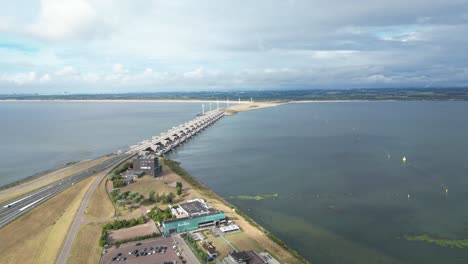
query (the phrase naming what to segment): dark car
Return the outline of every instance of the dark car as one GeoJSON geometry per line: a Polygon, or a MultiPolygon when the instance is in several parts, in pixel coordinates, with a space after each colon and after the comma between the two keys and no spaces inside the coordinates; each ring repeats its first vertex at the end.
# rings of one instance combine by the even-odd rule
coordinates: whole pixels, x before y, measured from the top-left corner
{"type": "Polygon", "coordinates": [[[141,244],[139,241],[137,244],[136,242],[136,246],[140,246],[141,244]]]}
{"type": "Polygon", "coordinates": [[[114,261],[118,258],[116,257],[114,257],[110,260],[114,261]]]}

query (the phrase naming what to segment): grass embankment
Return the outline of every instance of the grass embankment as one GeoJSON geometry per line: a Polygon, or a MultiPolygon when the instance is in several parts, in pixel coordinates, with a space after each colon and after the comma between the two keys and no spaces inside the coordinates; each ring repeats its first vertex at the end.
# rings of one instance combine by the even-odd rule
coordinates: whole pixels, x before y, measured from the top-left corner
{"type": "Polygon", "coordinates": [[[78,183],[61,193],[47,201],[0,230],[0,236],[3,240],[0,244],[1,260],[2,263],[54,263],[60,251],[78,209],[87,190],[94,180],[95,175],[78,183]]]}
{"type": "Polygon", "coordinates": [[[437,246],[444,247],[459,248],[463,248],[468,247],[468,239],[449,239],[435,238],[430,236],[426,234],[422,234],[424,235],[419,235],[415,236],[405,235],[404,238],[405,239],[409,241],[419,241],[437,245],[437,246]]]}
{"type": "Polygon", "coordinates": [[[288,247],[285,243],[256,223],[252,219],[230,204],[207,187],[193,178],[188,172],[181,168],[178,162],[167,159],[161,159],[163,165],[166,169],[171,171],[178,175],[195,189],[201,197],[209,201],[215,207],[221,210],[223,210],[230,219],[234,219],[236,223],[244,232],[241,233],[244,235],[248,235],[249,238],[244,238],[245,241],[241,241],[237,244],[241,245],[250,238],[254,240],[256,245],[261,245],[261,248],[264,249],[277,258],[283,263],[309,263],[305,259],[292,249],[288,247]]]}
{"type": "Polygon", "coordinates": [[[25,182],[10,188],[0,191],[0,203],[6,201],[10,200],[44,186],[64,178],[91,167],[109,158],[110,157],[105,156],[94,160],[86,161],[79,162],[65,168],[54,171],[50,173],[34,179],[30,181],[25,182]]]}
{"type": "Polygon", "coordinates": [[[104,179],[99,185],[96,190],[93,194],[90,200],[87,208],[85,214],[87,220],[93,220],[113,217],[115,212],[113,205],[108,196],[106,189],[106,179],[104,179]]]}
{"type": "Polygon", "coordinates": [[[77,264],[82,264],[86,263],[93,264],[99,263],[100,257],[101,249],[98,245],[99,240],[101,233],[103,224],[95,223],[89,223],[81,225],[72,247],[70,255],[66,263],[77,264]]]}
{"type": "MultiPolygon", "coordinates": [[[[105,223],[96,223],[90,222],[85,224],[81,224],[77,236],[74,241],[67,263],[86,263],[93,264],[98,263],[100,259],[101,249],[98,244],[102,231],[102,229],[105,223]]],[[[99,220],[103,220],[107,218],[111,219],[114,215],[115,211],[112,203],[108,195],[106,187],[107,179],[103,179],[91,197],[85,213],[85,216],[88,221],[99,220]]]]}

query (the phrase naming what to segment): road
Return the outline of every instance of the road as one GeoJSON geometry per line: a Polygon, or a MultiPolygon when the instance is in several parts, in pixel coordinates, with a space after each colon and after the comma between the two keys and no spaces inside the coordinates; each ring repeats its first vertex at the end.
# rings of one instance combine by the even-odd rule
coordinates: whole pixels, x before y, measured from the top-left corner
{"type": "MultiPolygon", "coordinates": [[[[69,230],[68,234],[64,243],[60,254],[57,259],[56,263],[61,264],[65,264],[71,251],[72,247],[80,226],[83,219],[84,214],[87,207],[90,199],[92,195],[101,182],[111,170],[115,168],[120,163],[115,163],[115,165],[101,172],[87,191],[73,222],[69,230]]],[[[125,156],[128,158],[129,156],[125,156]]]]}
{"type": "Polygon", "coordinates": [[[94,166],[74,174],[70,176],[35,190],[16,198],[0,204],[0,229],[20,216],[24,214],[51,198],[77,183],[84,179],[96,174],[96,172],[102,171],[123,160],[129,157],[129,155],[117,155],[94,166]]]}
{"type": "Polygon", "coordinates": [[[180,234],[175,234],[171,236],[174,241],[174,243],[178,246],[181,251],[182,254],[189,264],[201,264],[197,257],[194,255],[192,251],[182,238],[181,239],[180,234]]]}

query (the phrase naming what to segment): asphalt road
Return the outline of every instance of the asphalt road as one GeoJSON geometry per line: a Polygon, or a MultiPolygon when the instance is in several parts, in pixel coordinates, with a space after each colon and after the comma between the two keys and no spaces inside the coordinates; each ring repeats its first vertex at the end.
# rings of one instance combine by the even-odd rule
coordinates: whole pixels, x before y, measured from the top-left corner
{"type": "MultiPolygon", "coordinates": [[[[69,231],[61,251],[57,259],[56,264],[65,264],[67,261],[69,255],[70,255],[73,244],[79,230],[79,228],[84,217],[84,213],[93,194],[101,182],[106,176],[110,171],[119,165],[119,163],[114,163],[113,167],[109,167],[105,170],[100,172],[99,176],[95,180],[87,191],[83,199],[69,231]]],[[[131,155],[125,155],[127,158],[131,155]]],[[[120,159],[119,162],[123,160],[124,159],[120,159]]],[[[124,155],[120,156],[124,157],[124,155]]]]}
{"type": "Polygon", "coordinates": [[[123,160],[129,157],[131,155],[118,155],[102,162],[94,166],[79,172],[75,174],[35,190],[9,201],[0,204],[0,229],[20,216],[31,210],[39,205],[77,183],[84,179],[96,174],[97,172],[102,171],[123,160]]]}

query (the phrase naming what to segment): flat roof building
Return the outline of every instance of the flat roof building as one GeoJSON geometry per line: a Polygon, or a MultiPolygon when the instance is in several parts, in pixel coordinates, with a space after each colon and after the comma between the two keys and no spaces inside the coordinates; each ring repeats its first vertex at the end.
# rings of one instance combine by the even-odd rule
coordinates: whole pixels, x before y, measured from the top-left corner
{"type": "Polygon", "coordinates": [[[141,155],[137,157],[133,160],[133,169],[136,171],[142,171],[146,174],[154,177],[158,176],[161,172],[161,168],[158,156],[157,156],[153,154],[149,154],[151,155],[141,155]]]}
{"type": "Polygon", "coordinates": [[[179,218],[168,220],[162,222],[163,232],[166,236],[172,233],[178,233],[195,230],[201,228],[214,225],[218,225],[226,222],[226,217],[224,212],[216,209],[207,204],[204,200],[200,199],[195,199],[179,205],[176,211],[180,212],[179,218]]]}

